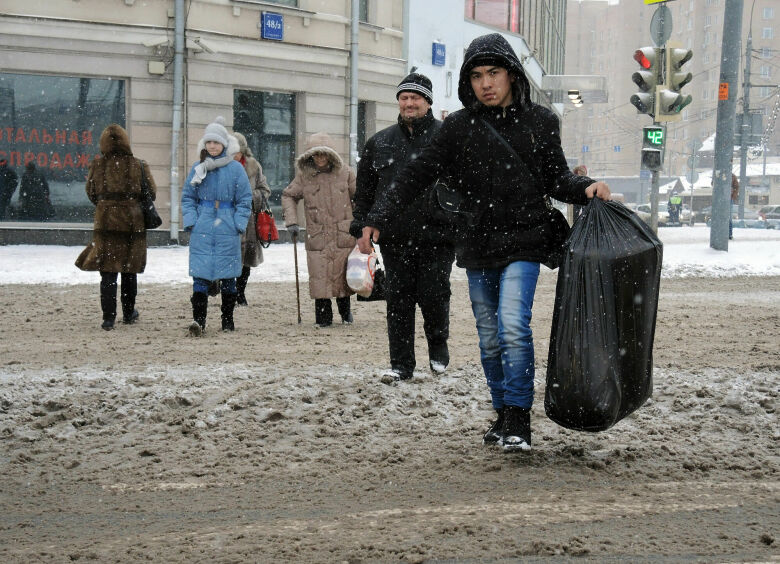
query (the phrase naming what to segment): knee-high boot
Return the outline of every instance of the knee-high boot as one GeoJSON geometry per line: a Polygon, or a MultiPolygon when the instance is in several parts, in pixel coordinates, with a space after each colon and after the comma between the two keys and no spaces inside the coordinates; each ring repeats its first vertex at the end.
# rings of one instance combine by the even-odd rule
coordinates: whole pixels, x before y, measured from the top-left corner
{"type": "Polygon", "coordinates": [[[248,303],[245,296],[245,291],[249,277],[251,272],[251,268],[247,266],[244,266],[241,275],[236,279],[237,297],[237,305],[242,306],[247,306],[248,303]]]}
{"type": "Polygon", "coordinates": [[[117,292],[116,273],[107,273],[101,272],[100,294],[100,298],[103,321],[101,327],[106,330],[113,330],[117,311],[117,303],[116,294],[117,292]]]}
{"type": "Polygon", "coordinates": [[[191,298],[191,301],[193,313],[193,321],[189,327],[189,332],[191,336],[200,336],[205,328],[206,319],[207,315],[208,297],[207,293],[194,292],[191,298]]]}
{"type": "Polygon", "coordinates": [[[221,316],[222,328],[223,331],[234,331],[235,329],[233,316],[234,310],[237,300],[237,294],[222,292],[221,316]]]}
{"type": "Polygon", "coordinates": [[[137,274],[123,273],[121,276],[121,299],[123,318],[123,323],[128,324],[135,323],[139,316],[139,314],[135,307],[137,292],[137,274]]]}

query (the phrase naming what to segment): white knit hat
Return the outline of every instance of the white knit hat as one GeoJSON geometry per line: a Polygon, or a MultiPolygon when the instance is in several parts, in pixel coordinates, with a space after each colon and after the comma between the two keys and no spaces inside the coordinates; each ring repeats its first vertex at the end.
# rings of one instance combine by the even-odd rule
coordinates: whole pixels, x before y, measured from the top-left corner
{"type": "Polygon", "coordinates": [[[228,133],[224,125],[226,120],[222,116],[218,116],[213,122],[206,126],[204,135],[202,139],[204,146],[207,141],[215,141],[221,144],[224,148],[228,148],[228,133]]]}

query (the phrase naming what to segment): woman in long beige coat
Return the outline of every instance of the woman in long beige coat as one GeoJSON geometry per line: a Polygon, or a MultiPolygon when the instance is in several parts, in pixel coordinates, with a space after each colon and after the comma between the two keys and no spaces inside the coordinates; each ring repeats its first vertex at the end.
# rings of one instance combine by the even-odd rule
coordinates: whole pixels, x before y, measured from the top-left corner
{"type": "Polygon", "coordinates": [[[282,201],[286,227],[290,233],[297,236],[299,231],[298,202],[302,199],[305,213],[307,259],[310,297],[315,300],[315,313],[316,325],[320,327],[330,326],[333,320],[331,298],[335,296],[342,323],[352,324],[349,296],[353,293],[346,284],[347,258],[357,241],[348,233],[352,217],[352,202],[356,188],[356,177],[354,171],[344,164],[340,156],[333,148],[333,144],[328,134],[318,133],[310,138],[303,153],[296,160],[296,176],[290,185],[283,190],[282,201]]]}
{"type": "Polygon", "coordinates": [[[245,295],[245,291],[252,267],[256,267],[263,262],[263,251],[256,230],[256,223],[257,213],[263,209],[271,195],[271,191],[261,165],[254,157],[243,134],[234,131],[234,137],[238,140],[239,150],[233,157],[242,164],[249,179],[250,186],[252,190],[252,211],[246,231],[242,235],[241,241],[243,266],[242,273],[237,279],[237,305],[242,306],[248,305],[245,295]]]}
{"type": "Polygon", "coordinates": [[[134,323],[139,315],[135,307],[137,288],[137,273],[144,272],[147,254],[146,235],[142,210],[139,202],[142,198],[142,183],[153,201],[156,196],[156,187],[148,165],[133,156],[127,133],[121,126],[112,123],[101,134],[99,144],[102,155],[90,164],[86,185],[87,196],[96,207],[93,231],[93,240],[77,258],[75,265],[83,271],[99,271],[101,275],[100,293],[103,318],[102,329],[113,330],[117,311],[116,305],[117,277],[121,273],[121,301],[124,324],[134,323]]]}

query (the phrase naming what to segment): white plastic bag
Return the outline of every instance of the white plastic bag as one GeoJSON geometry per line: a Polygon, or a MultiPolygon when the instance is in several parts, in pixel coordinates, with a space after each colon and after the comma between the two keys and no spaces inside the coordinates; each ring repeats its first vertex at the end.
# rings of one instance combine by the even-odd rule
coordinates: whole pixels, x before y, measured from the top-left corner
{"type": "Polygon", "coordinates": [[[346,276],[347,285],[360,296],[367,297],[371,295],[374,284],[374,278],[376,270],[376,252],[372,249],[371,254],[365,254],[361,253],[357,244],[348,257],[346,276]]]}

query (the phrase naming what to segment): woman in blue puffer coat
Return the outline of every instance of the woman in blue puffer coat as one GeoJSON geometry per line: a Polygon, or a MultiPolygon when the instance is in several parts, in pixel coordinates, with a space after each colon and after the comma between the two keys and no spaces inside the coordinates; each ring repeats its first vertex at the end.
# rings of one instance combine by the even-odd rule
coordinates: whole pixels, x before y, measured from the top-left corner
{"type": "Polygon", "coordinates": [[[200,161],[194,164],[183,186],[181,203],[184,229],[190,232],[189,274],[193,277],[193,294],[191,300],[193,312],[193,321],[189,327],[190,336],[200,336],[205,328],[208,299],[208,289],[211,281],[220,280],[222,302],[221,309],[222,331],[234,331],[233,313],[237,298],[236,278],[242,273],[241,235],[246,229],[251,211],[252,193],[247,175],[239,162],[235,161],[229,151],[230,137],[224,126],[224,118],[220,117],[207,126],[202,141],[205,147],[201,152],[200,161]]]}

